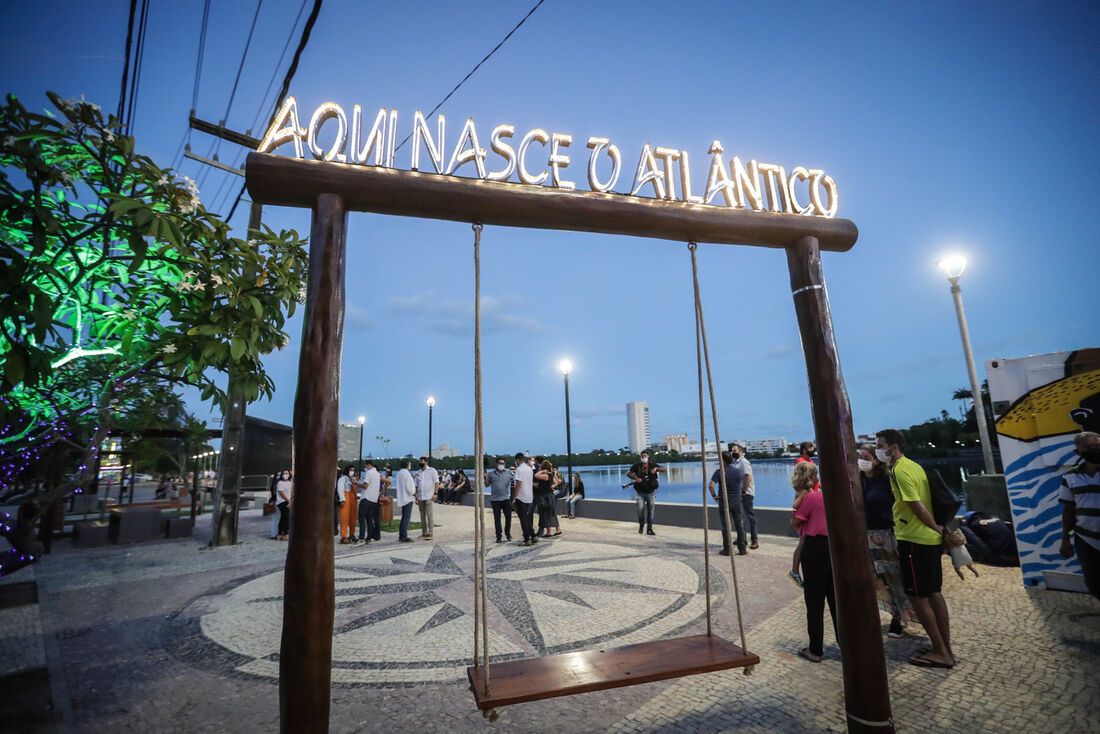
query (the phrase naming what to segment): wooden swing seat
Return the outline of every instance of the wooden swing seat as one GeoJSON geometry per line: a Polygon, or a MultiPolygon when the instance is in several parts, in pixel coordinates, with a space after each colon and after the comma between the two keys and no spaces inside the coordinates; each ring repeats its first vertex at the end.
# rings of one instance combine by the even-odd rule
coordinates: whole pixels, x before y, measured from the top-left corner
{"type": "Polygon", "coordinates": [[[467,667],[468,675],[478,708],[482,710],[550,698],[628,686],[703,673],[755,665],[760,662],[760,657],[718,636],[696,635],[605,649],[571,652],[542,657],[489,664],[489,688],[486,692],[480,668],[467,667]]]}

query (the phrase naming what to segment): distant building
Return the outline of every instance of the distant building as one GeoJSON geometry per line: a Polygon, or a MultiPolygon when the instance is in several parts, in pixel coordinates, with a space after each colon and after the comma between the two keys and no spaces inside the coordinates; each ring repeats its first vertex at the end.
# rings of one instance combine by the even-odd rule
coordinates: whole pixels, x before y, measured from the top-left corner
{"type": "Polygon", "coordinates": [[[337,455],[339,460],[358,459],[360,450],[360,439],[362,428],[358,422],[340,422],[338,426],[338,448],[337,455]]]}
{"type": "Polygon", "coordinates": [[[669,434],[664,437],[664,441],[667,446],[669,451],[676,451],[683,454],[683,446],[691,442],[691,440],[686,433],[680,433],[678,434],[669,434]]]}
{"type": "Polygon", "coordinates": [[[648,403],[643,401],[626,403],[628,439],[628,445],[631,452],[636,453],[648,448],[651,442],[650,421],[648,403]]]}
{"type": "MultiPolygon", "coordinates": [[[[699,442],[685,443],[680,451],[681,455],[698,456],[702,453],[702,448],[699,442]]],[[[706,451],[708,457],[717,457],[718,452],[714,441],[706,441],[706,451]]],[[[728,442],[721,442],[720,447],[720,451],[726,451],[728,447],[728,442]]]]}
{"type": "Polygon", "coordinates": [[[444,443],[432,450],[432,458],[453,458],[459,456],[460,454],[459,450],[451,447],[448,444],[444,443]]]}
{"type": "Polygon", "coordinates": [[[777,452],[781,454],[786,451],[788,443],[785,437],[781,438],[767,439],[757,439],[741,440],[737,442],[744,446],[746,452],[751,453],[772,455],[777,452]]]}

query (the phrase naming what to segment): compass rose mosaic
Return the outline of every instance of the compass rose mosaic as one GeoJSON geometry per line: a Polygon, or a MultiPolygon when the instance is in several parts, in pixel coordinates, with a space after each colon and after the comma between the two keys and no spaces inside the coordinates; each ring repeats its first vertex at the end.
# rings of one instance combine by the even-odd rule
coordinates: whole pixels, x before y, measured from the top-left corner
{"type": "MultiPolygon", "coordinates": [[[[625,645],[676,635],[705,616],[705,593],[700,561],[694,556],[604,543],[556,541],[525,548],[510,544],[490,546],[487,555],[487,585],[491,659],[497,661],[603,646],[625,645]]],[[[335,573],[335,611],[332,683],[349,686],[391,686],[463,680],[472,656],[473,614],[472,543],[406,544],[385,544],[337,555],[335,573]]],[[[231,674],[277,679],[282,617],[283,574],[281,570],[254,577],[198,598],[173,615],[165,630],[165,644],[181,658],[231,674]]],[[[721,574],[711,576],[716,608],[725,588],[721,574]]]]}

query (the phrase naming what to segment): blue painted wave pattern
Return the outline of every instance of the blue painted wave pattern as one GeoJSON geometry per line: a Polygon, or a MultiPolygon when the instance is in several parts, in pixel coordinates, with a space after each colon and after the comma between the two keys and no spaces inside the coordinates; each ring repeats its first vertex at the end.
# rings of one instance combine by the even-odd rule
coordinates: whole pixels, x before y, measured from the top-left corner
{"type": "MultiPolygon", "coordinates": [[[[1061,533],[1061,504],[1057,501],[1062,474],[1075,461],[1072,437],[1066,440],[1035,447],[1005,467],[1009,498],[1012,510],[1024,582],[1028,586],[1043,586],[1043,571],[1081,574],[1077,558],[1063,559],[1059,552],[1061,533]]],[[[1028,445],[999,435],[1003,451],[1009,448],[1006,444],[1015,443],[1020,448],[1028,445]]]]}

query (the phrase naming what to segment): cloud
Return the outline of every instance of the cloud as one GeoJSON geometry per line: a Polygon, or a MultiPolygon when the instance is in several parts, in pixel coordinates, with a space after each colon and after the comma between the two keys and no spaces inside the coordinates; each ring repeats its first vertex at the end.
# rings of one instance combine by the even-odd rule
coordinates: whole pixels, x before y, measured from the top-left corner
{"type": "Polygon", "coordinates": [[[587,406],[578,408],[571,408],[571,417],[576,418],[593,418],[611,416],[616,416],[625,418],[626,411],[624,406],[587,406]]]}
{"type": "Polygon", "coordinates": [[[345,307],[345,330],[368,330],[374,327],[377,322],[366,309],[348,300],[345,307]]]}
{"type": "Polygon", "coordinates": [[[787,359],[796,353],[795,352],[794,348],[788,345],[782,345],[768,349],[764,352],[761,358],[763,360],[778,360],[787,359]]]}
{"type": "MultiPolygon", "coordinates": [[[[474,313],[472,300],[438,300],[433,290],[409,296],[390,298],[383,308],[396,316],[414,320],[417,328],[435,334],[452,336],[469,337],[473,331],[474,313]]],[[[507,294],[500,296],[483,296],[481,300],[481,322],[483,336],[508,332],[541,333],[547,331],[546,327],[536,319],[522,316],[516,313],[522,299],[516,294],[507,294]]]]}

